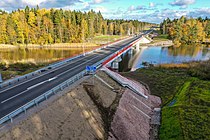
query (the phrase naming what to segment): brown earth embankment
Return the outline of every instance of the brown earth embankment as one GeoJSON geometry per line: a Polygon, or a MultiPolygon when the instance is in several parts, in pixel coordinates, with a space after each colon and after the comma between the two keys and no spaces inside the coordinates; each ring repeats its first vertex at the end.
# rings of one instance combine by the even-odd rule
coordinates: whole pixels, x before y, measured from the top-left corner
{"type": "Polygon", "coordinates": [[[104,82],[103,82],[96,78],[91,78],[82,82],[82,83],[72,89],[66,94],[47,104],[45,107],[38,111],[33,113],[28,117],[17,123],[9,129],[0,130],[0,140],[52,140],[75,139],[86,139],[90,140],[99,139],[136,139],[151,139],[152,133],[151,134],[152,126],[151,121],[154,114],[154,108],[159,106],[160,99],[147,93],[149,96],[149,100],[146,100],[135,93],[121,86],[104,73],[99,71],[97,74],[104,82]],[[106,82],[111,87],[109,87],[103,83],[106,82]]]}

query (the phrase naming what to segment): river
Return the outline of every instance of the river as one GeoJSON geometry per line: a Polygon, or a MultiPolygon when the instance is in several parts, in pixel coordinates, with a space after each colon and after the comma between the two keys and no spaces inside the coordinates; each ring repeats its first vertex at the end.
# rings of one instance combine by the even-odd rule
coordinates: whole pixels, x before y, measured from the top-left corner
{"type": "MultiPolygon", "coordinates": [[[[193,61],[202,60],[206,60],[210,58],[210,48],[204,47],[205,46],[200,47],[192,46],[188,47],[184,46],[178,48],[157,46],[155,47],[141,47],[139,52],[132,50],[128,52],[122,56],[122,60],[119,64],[119,72],[124,72],[144,67],[143,63],[147,62],[148,63],[154,64],[173,63],[179,63],[193,61]]],[[[82,53],[83,52],[82,48],[71,48],[73,49],[65,48],[56,49],[46,48],[38,48],[34,49],[22,48],[12,48],[10,49],[0,49],[0,62],[7,63],[9,64],[18,62],[25,63],[51,63],[59,60],[77,55],[82,53]]],[[[91,49],[93,48],[89,48],[89,50],[91,49]]]]}
{"type": "Polygon", "coordinates": [[[122,60],[119,64],[119,72],[124,72],[132,70],[132,71],[136,69],[141,68],[145,66],[144,63],[151,64],[158,65],[156,64],[176,63],[180,63],[194,61],[202,61],[210,59],[210,48],[203,46],[182,46],[178,48],[170,47],[166,47],[156,46],[154,47],[141,47],[140,51],[138,52],[134,51],[136,50],[131,50],[122,56],[122,60]]]}
{"type": "MultiPolygon", "coordinates": [[[[65,58],[72,57],[76,55],[81,54],[83,51],[83,49],[81,48],[55,48],[57,49],[51,48],[10,48],[4,49],[6,48],[1,48],[0,51],[0,63],[4,63],[11,64],[19,62],[22,63],[34,63],[38,64],[47,63],[51,63],[65,58]]],[[[89,48],[84,51],[89,51],[93,48],[89,48]]]]}

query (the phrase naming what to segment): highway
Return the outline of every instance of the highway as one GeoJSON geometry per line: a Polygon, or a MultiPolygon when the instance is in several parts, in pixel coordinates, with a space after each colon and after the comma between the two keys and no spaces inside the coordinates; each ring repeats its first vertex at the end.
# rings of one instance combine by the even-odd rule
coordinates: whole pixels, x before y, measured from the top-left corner
{"type": "Polygon", "coordinates": [[[86,66],[92,65],[96,63],[109,55],[126,46],[136,40],[140,38],[140,35],[139,37],[135,37],[128,40],[117,43],[118,44],[110,45],[109,47],[101,49],[101,50],[81,57],[74,60],[58,68],[53,69],[49,70],[38,76],[34,77],[33,78],[18,84],[2,90],[0,90],[0,118],[1,118],[8,114],[27,103],[58,85],[63,82],[84,70],[85,70],[86,66]]]}

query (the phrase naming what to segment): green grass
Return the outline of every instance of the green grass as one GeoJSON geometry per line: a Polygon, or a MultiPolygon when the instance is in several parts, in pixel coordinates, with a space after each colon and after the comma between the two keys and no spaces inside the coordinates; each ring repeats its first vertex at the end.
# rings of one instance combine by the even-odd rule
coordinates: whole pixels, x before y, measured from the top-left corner
{"type": "Polygon", "coordinates": [[[97,44],[106,44],[108,41],[111,42],[115,41],[119,39],[123,38],[123,36],[117,35],[109,35],[111,36],[105,35],[101,35],[99,36],[95,36],[91,42],[93,42],[97,44]]]}
{"type": "Polygon", "coordinates": [[[161,128],[159,138],[162,140],[183,140],[183,136],[180,122],[179,121],[179,108],[175,107],[169,107],[167,108],[163,108],[162,111],[162,117],[161,128]]]}
{"type": "Polygon", "coordinates": [[[168,39],[169,37],[169,35],[167,34],[162,34],[156,37],[157,38],[168,39]]]}
{"type": "Polygon", "coordinates": [[[176,101],[174,105],[182,105],[184,101],[185,102],[186,101],[187,103],[188,99],[186,95],[186,93],[190,86],[191,82],[192,81],[187,81],[187,83],[186,81],[180,89],[180,92],[179,90],[174,98],[175,102],[176,101]]]}
{"type": "Polygon", "coordinates": [[[5,80],[16,77],[17,76],[23,75],[34,71],[40,68],[45,66],[45,64],[41,64],[25,63],[16,63],[7,65],[3,63],[0,63],[0,72],[2,75],[3,80],[5,80]]]}
{"type": "Polygon", "coordinates": [[[169,39],[168,34],[162,34],[160,35],[159,35],[153,38],[153,39],[155,42],[160,41],[168,41],[169,39]]]}
{"type": "Polygon", "coordinates": [[[178,65],[169,67],[162,66],[160,67],[155,67],[140,69],[134,72],[124,73],[125,76],[132,78],[138,81],[146,83],[150,88],[152,94],[161,97],[162,101],[162,114],[161,125],[159,133],[159,138],[162,140],[205,140],[210,139],[210,90],[210,81],[208,78],[210,60],[205,62],[198,62],[189,64],[188,63],[189,67],[183,67],[178,65]]]}
{"type": "Polygon", "coordinates": [[[140,69],[134,72],[124,73],[125,76],[133,78],[138,81],[141,81],[149,85],[151,91],[153,95],[155,95],[161,97],[162,101],[162,106],[166,105],[169,102],[173,99],[176,93],[179,89],[185,82],[189,77],[186,73],[187,72],[186,69],[182,68],[183,69],[175,68],[171,69],[171,68],[166,69],[164,68],[158,67],[160,68],[154,67],[150,67],[152,68],[148,68],[140,69]]]}

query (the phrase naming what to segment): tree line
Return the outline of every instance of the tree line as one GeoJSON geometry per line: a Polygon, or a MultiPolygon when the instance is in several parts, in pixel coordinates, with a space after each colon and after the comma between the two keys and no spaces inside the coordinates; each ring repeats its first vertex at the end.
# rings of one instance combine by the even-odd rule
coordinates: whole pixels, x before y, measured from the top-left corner
{"type": "Polygon", "coordinates": [[[95,12],[92,10],[88,12],[75,11],[58,9],[41,9],[37,6],[36,8],[29,8],[27,5],[26,8],[22,10],[19,9],[10,13],[0,11],[0,44],[42,44],[65,43],[74,43],[83,42],[90,39],[96,35],[125,35],[138,32],[145,29],[145,27],[153,25],[153,24],[137,21],[139,20],[112,20],[104,19],[100,12],[95,12]]]}
{"type": "Polygon", "coordinates": [[[196,19],[192,18],[187,18],[183,16],[179,19],[170,20],[169,18],[168,18],[163,21],[160,25],[162,34],[168,34],[170,39],[172,39],[176,45],[180,46],[182,44],[198,43],[202,43],[210,41],[210,19],[207,18],[203,19],[200,17],[196,19]]]}

